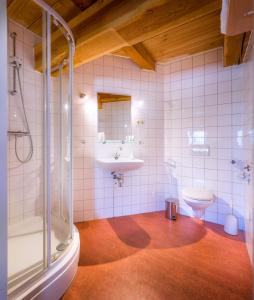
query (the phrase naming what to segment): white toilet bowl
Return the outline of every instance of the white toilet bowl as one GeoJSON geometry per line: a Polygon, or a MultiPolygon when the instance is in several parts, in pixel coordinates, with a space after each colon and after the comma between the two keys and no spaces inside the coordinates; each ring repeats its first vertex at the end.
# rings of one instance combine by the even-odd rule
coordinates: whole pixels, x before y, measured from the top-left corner
{"type": "Polygon", "coordinates": [[[182,192],[182,197],[184,200],[192,209],[195,217],[200,218],[204,215],[205,211],[206,208],[212,204],[214,200],[214,196],[213,193],[206,189],[202,188],[188,187],[189,188],[184,188],[182,192]]]}

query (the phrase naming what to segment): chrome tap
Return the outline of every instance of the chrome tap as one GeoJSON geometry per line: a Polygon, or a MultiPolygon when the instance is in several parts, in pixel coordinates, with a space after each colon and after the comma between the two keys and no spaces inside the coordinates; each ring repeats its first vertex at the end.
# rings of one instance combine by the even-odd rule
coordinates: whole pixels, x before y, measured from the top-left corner
{"type": "Polygon", "coordinates": [[[118,160],[119,156],[120,158],[120,153],[116,152],[114,155],[114,159],[117,160],[118,160]]]}

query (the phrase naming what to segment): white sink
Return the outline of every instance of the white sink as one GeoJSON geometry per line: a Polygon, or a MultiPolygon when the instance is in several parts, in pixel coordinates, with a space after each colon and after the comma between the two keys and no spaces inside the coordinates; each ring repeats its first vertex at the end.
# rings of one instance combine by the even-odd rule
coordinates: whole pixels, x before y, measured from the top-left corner
{"type": "Polygon", "coordinates": [[[143,166],[144,162],[144,160],[133,158],[121,158],[121,157],[117,159],[111,158],[100,158],[96,160],[99,165],[104,169],[113,172],[120,172],[128,171],[132,170],[137,169],[143,166]]]}

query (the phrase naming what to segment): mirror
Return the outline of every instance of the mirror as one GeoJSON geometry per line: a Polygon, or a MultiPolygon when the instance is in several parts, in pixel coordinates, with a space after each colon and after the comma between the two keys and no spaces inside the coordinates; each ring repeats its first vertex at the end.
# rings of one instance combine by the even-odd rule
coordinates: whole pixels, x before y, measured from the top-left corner
{"type": "Polygon", "coordinates": [[[97,93],[98,109],[98,136],[100,141],[103,142],[110,140],[125,141],[130,141],[134,138],[130,135],[132,134],[131,125],[131,96],[126,95],[122,95],[107,93],[97,93]]]}

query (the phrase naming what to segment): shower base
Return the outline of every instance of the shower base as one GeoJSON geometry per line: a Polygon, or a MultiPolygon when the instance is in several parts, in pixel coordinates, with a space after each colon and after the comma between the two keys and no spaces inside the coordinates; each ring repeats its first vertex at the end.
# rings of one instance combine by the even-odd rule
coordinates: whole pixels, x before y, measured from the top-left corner
{"type": "MultiPolygon", "coordinates": [[[[8,277],[13,278],[16,274],[20,274],[42,263],[43,259],[43,221],[41,217],[32,217],[9,227],[8,252],[8,277]]],[[[55,254],[57,245],[61,243],[60,239],[56,237],[56,236],[53,230],[51,232],[51,252],[55,254]]]]}
{"type": "Polygon", "coordinates": [[[59,246],[63,240],[64,236],[59,236],[59,230],[57,236],[54,230],[51,231],[51,244],[52,262],[51,267],[43,272],[43,222],[41,217],[31,217],[17,224],[9,226],[8,238],[8,267],[9,291],[10,299],[31,299],[35,294],[37,298],[42,293],[46,293],[47,299],[56,299],[58,298],[50,298],[54,295],[54,297],[58,297],[59,296],[52,293],[56,293],[55,285],[61,283],[57,290],[57,292],[61,297],[61,292],[63,293],[70,283],[76,272],[79,254],[79,235],[76,229],[74,231],[74,238],[64,251],[57,251],[57,246],[59,246]],[[29,286],[31,283],[31,278],[33,283],[30,288],[29,286]],[[69,280],[64,280],[65,276],[69,280]]]}

